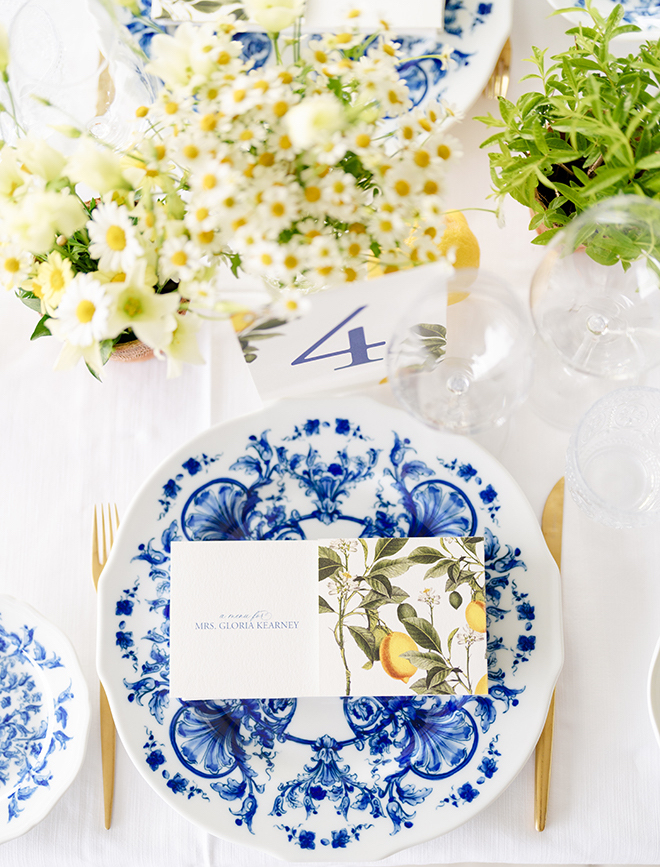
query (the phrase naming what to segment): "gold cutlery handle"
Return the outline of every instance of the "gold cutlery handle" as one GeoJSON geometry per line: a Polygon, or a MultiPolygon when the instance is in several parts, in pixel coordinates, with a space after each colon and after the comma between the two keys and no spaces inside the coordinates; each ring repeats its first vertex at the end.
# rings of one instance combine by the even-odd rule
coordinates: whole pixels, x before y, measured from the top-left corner
{"type": "Polygon", "coordinates": [[[115,753],[116,731],[108,700],[103,685],[100,683],[100,719],[103,789],[104,795],[104,810],[105,828],[110,829],[113,805],[115,767],[115,753]]]}
{"type": "Polygon", "coordinates": [[[535,824],[537,831],[543,831],[546,824],[552,757],[555,701],[555,691],[552,696],[545,724],[536,747],[535,756],[535,824]]]}

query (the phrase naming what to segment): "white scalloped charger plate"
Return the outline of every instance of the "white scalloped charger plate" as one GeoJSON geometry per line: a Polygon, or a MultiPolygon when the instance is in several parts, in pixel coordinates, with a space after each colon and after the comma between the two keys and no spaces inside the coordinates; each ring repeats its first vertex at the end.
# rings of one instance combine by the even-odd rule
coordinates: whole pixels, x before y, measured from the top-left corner
{"type": "Polygon", "coordinates": [[[145,779],[173,808],[206,831],[289,860],[378,859],[451,830],[486,808],[518,774],[535,746],[563,660],[559,573],[543,541],[538,521],[513,479],[491,456],[465,438],[436,433],[401,412],[369,400],[357,399],[288,401],[206,431],[167,459],[141,488],[124,519],[99,585],[98,665],[122,742],[145,779]],[[173,539],[224,539],[331,538],[341,536],[433,536],[442,535],[484,535],[488,594],[489,696],[432,696],[181,702],[169,696],[169,547],[173,539]]]}
{"type": "Polygon", "coordinates": [[[30,606],[10,596],[0,595],[0,844],[29,831],[45,817],[76,777],[85,755],[90,713],[88,690],[73,647],[63,633],[30,606]]]}

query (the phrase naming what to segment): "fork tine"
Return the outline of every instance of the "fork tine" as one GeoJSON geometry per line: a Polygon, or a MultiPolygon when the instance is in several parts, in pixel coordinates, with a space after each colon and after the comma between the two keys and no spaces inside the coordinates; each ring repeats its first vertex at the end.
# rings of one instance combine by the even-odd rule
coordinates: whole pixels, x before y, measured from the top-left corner
{"type": "Polygon", "coordinates": [[[106,508],[102,503],[101,507],[102,523],[102,561],[104,565],[107,560],[108,550],[106,538],[106,508]]]}
{"type": "Polygon", "coordinates": [[[99,559],[98,532],[98,523],[97,510],[96,505],[94,505],[93,518],[93,527],[92,550],[92,554],[93,560],[98,561],[99,559]]]}

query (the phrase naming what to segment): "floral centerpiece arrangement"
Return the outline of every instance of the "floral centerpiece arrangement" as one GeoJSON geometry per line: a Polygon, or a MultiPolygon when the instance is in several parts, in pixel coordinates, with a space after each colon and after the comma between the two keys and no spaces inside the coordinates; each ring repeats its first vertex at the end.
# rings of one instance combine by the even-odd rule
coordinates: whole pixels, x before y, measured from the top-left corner
{"type": "MultiPolygon", "coordinates": [[[[591,18],[590,26],[581,25],[569,30],[575,41],[567,50],[552,57],[552,63],[547,65],[544,51],[534,47],[532,61],[537,71],[526,77],[539,81],[542,90],[525,93],[515,103],[499,97],[500,117],[490,116],[479,118],[495,131],[481,146],[494,148],[489,155],[494,188],[499,197],[510,196],[533,211],[530,227],[540,232],[534,243],[547,244],[556,232],[593,205],[614,195],[631,194],[660,200],[660,40],[646,41],[633,53],[618,58],[610,49],[612,38],[640,28],[622,23],[624,6],[615,4],[607,19],[587,0],[586,8],[591,18]]],[[[609,245],[587,245],[587,250],[605,264],[634,259],[639,251],[626,252],[619,239],[613,238],[609,245]]]]}
{"type": "MultiPolygon", "coordinates": [[[[0,274],[4,284],[42,314],[33,336],[52,333],[64,343],[57,366],[68,367],[82,357],[95,375],[118,344],[136,337],[168,360],[168,374],[178,374],[182,361],[201,362],[195,335],[204,316],[250,315],[260,307],[275,324],[298,312],[304,293],[365,277],[372,262],[386,272],[442,259],[437,243],[445,227],[440,193],[455,144],[441,131],[446,114],[439,104],[411,113],[406,86],[397,75],[398,49],[394,42],[349,31],[281,45],[277,32],[271,33],[276,62],[259,69],[243,59],[234,20],[220,17],[214,24],[180,26],[174,35],[155,36],[149,70],[164,82],[155,103],[136,110],[141,134],[121,153],[72,128],[67,134],[80,138],[77,149],[67,158],[45,142],[28,137],[0,151],[0,274]],[[260,291],[244,294],[240,274],[258,278],[260,291]]],[[[291,3],[289,24],[301,14],[300,5],[291,3]]],[[[284,24],[281,11],[267,26],[271,30],[284,24]]]]}

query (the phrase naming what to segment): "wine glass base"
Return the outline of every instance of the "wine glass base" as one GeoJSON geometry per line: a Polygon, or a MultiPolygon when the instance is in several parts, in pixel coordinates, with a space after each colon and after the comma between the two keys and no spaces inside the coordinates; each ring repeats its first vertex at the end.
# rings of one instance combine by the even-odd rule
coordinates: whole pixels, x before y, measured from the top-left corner
{"type": "Polygon", "coordinates": [[[529,398],[529,404],[541,419],[552,426],[568,431],[573,430],[581,417],[597,400],[616,389],[637,384],[640,377],[618,380],[613,380],[579,372],[566,366],[556,351],[537,335],[534,339],[534,373],[529,398]]]}

